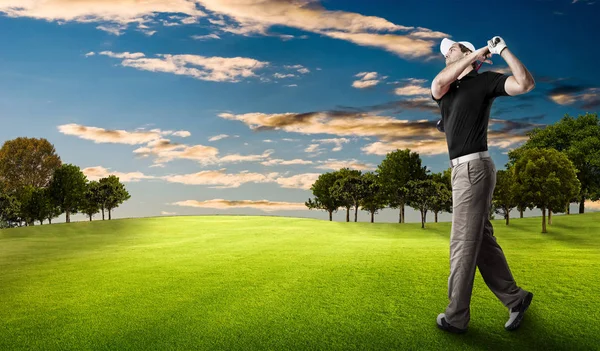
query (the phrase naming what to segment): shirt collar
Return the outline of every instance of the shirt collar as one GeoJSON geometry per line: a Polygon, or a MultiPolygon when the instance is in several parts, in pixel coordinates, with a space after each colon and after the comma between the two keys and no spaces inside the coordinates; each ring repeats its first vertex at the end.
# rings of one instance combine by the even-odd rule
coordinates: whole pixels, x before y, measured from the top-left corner
{"type": "Polygon", "coordinates": [[[465,76],[477,76],[478,74],[478,72],[474,69],[473,69],[465,76]]]}
{"type": "Polygon", "coordinates": [[[468,78],[472,78],[477,76],[480,74],[474,69],[472,69],[468,74],[457,80],[461,81],[468,77],[468,78]]]}

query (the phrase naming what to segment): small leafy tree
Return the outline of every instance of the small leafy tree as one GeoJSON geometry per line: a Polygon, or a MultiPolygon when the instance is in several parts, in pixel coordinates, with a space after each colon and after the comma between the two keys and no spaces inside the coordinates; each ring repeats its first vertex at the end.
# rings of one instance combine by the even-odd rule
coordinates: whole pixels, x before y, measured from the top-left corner
{"type": "Polygon", "coordinates": [[[70,215],[78,212],[84,200],[84,196],[86,189],[87,178],[81,171],[79,167],[71,164],[64,164],[56,170],[53,176],[49,187],[51,196],[54,203],[60,209],[61,213],[66,213],[66,222],[70,224],[70,215]]]}
{"type": "MultiPolygon", "coordinates": [[[[103,193],[100,189],[99,194],[99,198],[102,198],[102,196],[106,196],[104,205],[108,211],[109,219],[111,221],[111,211],[127,200],[131,198],[130,194],[126,190],[124,185],[120,182],[118,177],[113,175],[108,176],[104,182],[107,193],[103,193]]],[[[103,186],[98,186],[101,188],[103,186]]]]}
{"type": "Polygon", "coordinates": [[[357,222],[357,215],[360,201],[364,196],[365,191],[363,182],[362,173],[360,170],[352,170],[348,168],[342,168],[339,172],[340,177],[334,184],[331,190],[333,195],[339,199],[347,209],[346,221],[349,222],[349,211],[352,206],[355,210],[354,215],[354,221],[357,222]]]}
{"type": "Polygon", "coordinates": [[[385,194],[383,193],[381,184],[376,173],[370,172],[366,172],[363,176],[363,185],[365,191],[362,198],[360,202],[361,209],[369,212],[371,216],[370,222],[373,223],[374,221],[374,215],[380,210],[386,208],[386,201],[385,194]]]}
{"type": "Polygon", "coordinates": [[[311,190],[315,199],[309,199],[305,204],[309,210],[315,209],[320,210],[326,210],[329,214],[329,220],[332,221],[332,213],[337,212],[340,206],[340,201],[330,192],[334,184],[339,178],[338,172],[328,172],[320,175],[313,185],[312,183],[311,190]]]}
{"type": "Polygon", "coordinates": [[[385,158],[379,165],[376,171],[380,177],[384,192],[388,198],[388,205],[392,208],[399,208],[399,223],[405,223],[405,207],[410,196],[409,189],[407,185],[410,180],[419,180],[426,179],[428,170],[421,165],[421,160],[419,154],[408,149],[404,150],[398,150],[388,153],[385,158]]]}
{"type": "Polygon", "coordinates": [[[445,212],[452,213],[452,196],[451,173],[451,169],[447,169],[441,173],[433,173],[431,176],[432,181],[442,185],[439,195],[431,205],[431,210],[434,214],[435,223],[439,222],[438,221],[438,212],[445,212]]]}
{"type": "Polygon", "coordinates": [[[92,221],[93,215],[100,211],[100,200],[101,202],[100,193],[100,183],[97,181],[91,181],[86,184],[86,189],[84,197],[84,201],[82,207],[82,213],[84,213],[88,216],[90,221],[92,221]]]}
{"type": "Polygon", "coordinates": [[[425,228],[426,216],[428,210],[431,210],[438,197],[447,195],[447,191],[442,183],[438,183],[429,178],[425,180],[410,180],[407,185],[410,189],[411,196],[408,200],[408,204],[413,208],[420,211],[422,228],[425,228]]]}
{"type": "Polygon", "coordinates": [[[47,188],[39,188],[28,185],[21,188],[17,193],[19,194],[21,205],[21,218],[29,225],[34,225],[34,221],[39,221],[42,226],[44,221],[47,217],[51,209],[51,200],[49,197],[47,188]]]}
{"type": "Polygon", "coordinates": [[[517,206],[517,202],[515,198],[514,179],[512,170],[501,170],[497,171],[497,179],[493,197],[493,208],[499,210],[499,214],[502,214],[506,222],[506,225],[509,225],[510,215],[510,211],[517,206]]]}
{"type": "Polygon", "coordinates": [[[18,200],[15,196],[4,191],[0,191],[0,228],[9,228],[13,227],[17,225],[19,221],[19,214],[21,206],[18,200]]]}
{"type": "Polygon", "coordinates": [[[546,233],[546,210],[562,206],[580,191],[580,184],[576,174],[576,170],[573,164],[566,155],[554,149],[534,148],[524,150],[514,165],[513,172],[515,183],[515,192],[521,194],[523,200],[542,210],[542,233],[546,233]]]}

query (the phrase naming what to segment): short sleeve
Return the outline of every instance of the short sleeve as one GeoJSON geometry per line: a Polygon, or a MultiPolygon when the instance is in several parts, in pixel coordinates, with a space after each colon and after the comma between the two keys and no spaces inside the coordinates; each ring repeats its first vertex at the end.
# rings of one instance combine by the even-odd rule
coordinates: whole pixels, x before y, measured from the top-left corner
{"type": "Polygon", "coordinates": [[[433,94],[431,92],[431,97],[438,105],[439,107],[441,99],[438,99],[434,98],[433,94]]]}
{"type": "Polygon", "coordinates": [[[501,73],[489,71],[487,74],[487,80],[488,96],[492,97],[505,96],[509,95],[505,89],[505,83],[509,76],[501,73]]]}

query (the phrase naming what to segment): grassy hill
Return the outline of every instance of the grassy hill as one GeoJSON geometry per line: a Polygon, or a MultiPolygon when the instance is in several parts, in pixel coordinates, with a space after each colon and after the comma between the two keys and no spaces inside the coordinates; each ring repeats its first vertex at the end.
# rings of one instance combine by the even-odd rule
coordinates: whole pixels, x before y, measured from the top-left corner
{"type": "Polygon", "coordinates": [[[0,230],[0,350],[94,349],[98,350],[205,349],[210,350],[295,349],[319,349],[528,350],[591,350],[600,346],[600,213],[555,216],[547,234],[541,234],[541,218],[514,219],[507,228],[502,220],[493,221],[495,232],[519,285],[536,295],[520,329],[511,333],[503,330],[509,311],[494,297],[477,271],[472,299],[469,332],[464,335],[448,334],[436,328],[435,317],[447,307],[450,223],[427,223],[426,230],[415,224],[333,222],[311,219],[276,217],[224,216],[170,217],[69,223],[0,230]]]}

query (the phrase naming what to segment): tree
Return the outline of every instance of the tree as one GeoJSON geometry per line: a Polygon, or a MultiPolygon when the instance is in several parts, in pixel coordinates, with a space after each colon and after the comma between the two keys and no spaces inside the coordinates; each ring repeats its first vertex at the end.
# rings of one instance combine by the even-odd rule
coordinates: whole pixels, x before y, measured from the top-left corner
{"type": "Polygon", "coordinates": [[[425,228],[426,216],[428,210],[430,210],[438,197],[447,195],[445,187],[442,183],[438,183],[430,179],[424,180],[410,180],[407,185],[410,189],[409,193],[412,194],[406,203],[413,208],[419,210],[421,214],[421,220],[422,228],[425,228]]]}
{"type": "Polygon", "coordinates": [[[14,191],[14,193],[20,205],[18,213],[19,222],[25,222],[25,226],[30,226],[34,225],[33,212],[37,211],[36,210],[36,203],[32,200],[33,192],[35,191],[35,187],[28,185],[22,186],[14,191]]]}
{"type": "Polygon", "coordinates": [[[47,203],[48,207],[45,219],[47,219],[50,225],[51,223],[52,225],[52,219],[59,217],[63,212],[59,206],[57,205],[52,197],[50,188],[46,188],[46,197],[49,201],[47,203]]]}
{"type": "Polygon", "coordinates": [[[23,187],[16,192],[21,204],[20,211],[20,216],[23,221],[25,221],[26,225],[30,226],[34,225],[35,221],[39,221],[42,226],[44,221],[49,215],[52,210],[51,200],[47,188],[39,188],[28,185],[23,187]]]}
{"type": "Polygon", "coordinates": [[[515,192],[521,194],[523,200],[542,210],[542,233],[546,233],[546,209],[558,208],[580,191],[580,183],[576,176],[576,169],[572,163],[565,154],[554,149],[532,148],[524,151],[516,161],[513,168],[513,174],[515,182],[515,192]]]}
{"type": "Polygon", "coordinates": [[[84,196],[86,189],[87,178],[81,171],[79,167],[71,164],[64,164],[54,172],[54,173],[49,186],[51,197],[54,204],[56,206],[60,209],[61,213],[66,213],[66,222],[70,224],[70,215],[78,212],[84,200],[84,196]]]}
{"type": "MultiPolygon", "coordinates": [[[[127,200],[131,198],[130,194],[127,191],[122,183],[120,183],[119,178],[113,175],[111,175],[105,178],[106,189],[108,189],[108,195],[106,198],[105,206],[108,211],[109,219],[111,221],[111,211],[127,200]]],[[[104,195],[101,190],[99,196],[104,195]]],[[[102,188],[102,186],[99,187],[102,188]]]]}
{"type": "Polygon", "coordinates": [[[405,223],[405,206],[410,195],[408,186],[407,185],[410,180],[421,180],[426,178],[428,172],[426,168],[421,166],[421,160],[419,154],[415,152],[411,152],[409,148],[404,150],[398,150],[388,153],[383,161],[378,165],[377,172],[381,180],[381,183],[388,200],[387,201],[391,208],[399,208],[399,223],[405,223]]]}
{"type": "Polygon", "coordinates": [[[342,168],[339,172],[340,177],[334,184],[332,190],[332,194],[340,200],[347,209],[346,221],[349,222],[349,209],[354,207],[355,211],[354,216],[354,221],[357,222],[357,215],[360,201],[364,196],[365,190],[361,170],[352,170],[348,168],[342,168]]]}
{"type": "Polygon", "coordinates": [[[315,198],[314,200],[309,199],[305,204],[310,210],[315,209],[328,211],[329,215],[329,220],[332,221],[332,212],[337,212],[340,205],[339,200],[331,193],[331,189],[339,177],[338,172],[326,172],[328,173],[321,174],[315,182],[310,188],[315,198]]]}
{"type": "Polygon", "coordinates": [[[102,220],[105,220],[105,213],[106,205],[108,201],[111,190],[110,189],[111,186],[109,182],[108,183],[108,178],[101,178],[98,183],[97,196],[99,207],[101,211],[102,215],[102,220]]]}
{"type": "Polygon", "coordinates": [[[82,213],[84,213],[88,216],[90,221],[92,221],[93,215],[100,211],[100,200],[101,202],[100,193],[100,183],[97,181],[91,181],[86,184],[86,191],[85,191],[83,204],[81,209],[82,213]]]}
{"type": "Polygon", "coordinates": [[[507,225],[509,225],[510,217],[510,211],[518,205],[515,199],[514,180],[512,169],[508,170],[501,170],[497,171],[497,179],[493,196],[493,209],[492,213],[498,211],[499,214],[503,215],[507,225]]]}
{"type": "Polygon", "coordinates": [[[382,188],[380,181],[376,173],[370,172],[366,172],[363,176],[363,183],[365,191],[362,198],[360,202],[361,209],[367,211],[371,214],[371,218],[370,222],[373,223],[374,221],[374,215],[380,210],[386,208],[386,200],[382,188]]]}
{"type": "Polygon", "coordinates": [[[438,221],[438,212],[445,212],[452,213],[452,196],[451,173],[451,168],[445,170],[441,173],[433,173],[431,176],[432,181],[442,185],[439,195],[431,205],[431,210],[434,214],[435,222],[436,224],[438,221]]]}
{"type": "MultiPolygon", "coordinates": [[[[52,212],[56,210],[52,203],[52,200],[49,193],[48,188],[36,188],[32,195],[32,201],[36,204],[32,209],[33,219],[39,221],[41,226],[43,224],[43,220],[48,219],[51,225],[51,220],[52,212]]],[[[60,213],[56,215],[57,217],[60,213]]]]}
{"type": "Polygon", "coordinates": [[[9,193],[0,189],[0,228],[10,228],[16,226],[20,219],[19,218],[20,204],[16,197],[9,193]]]}
{"type": "MultiPolygon", "coordinates": [[[[586,200],[596,201],[600,199],[600,121],[597,114],[586,113],[585,115],[580,115],[576,118],[566,115],[559,121],[552,125],[543,128],[536,128],[528,132],[529,140],[518,149],[539,148],[552,148],[564,152],[573,163],[577,171],[577,177],[581,185],[581,190],[577,196],[579,200],[579,213],[584,213],[586,200]]],[[[519,151],[508,152],[514,163],[519,151]]]]}
{"type": "Polygon", "coordinates": [[[56,154],[54,146],[45,139],[20,137],[5,142],[0,150],[0,177],[9,191],[15,191],[20,188],[27,185],[39,188],[47,186],[54,172],[62,163],[59,156],[56,154]]]}

